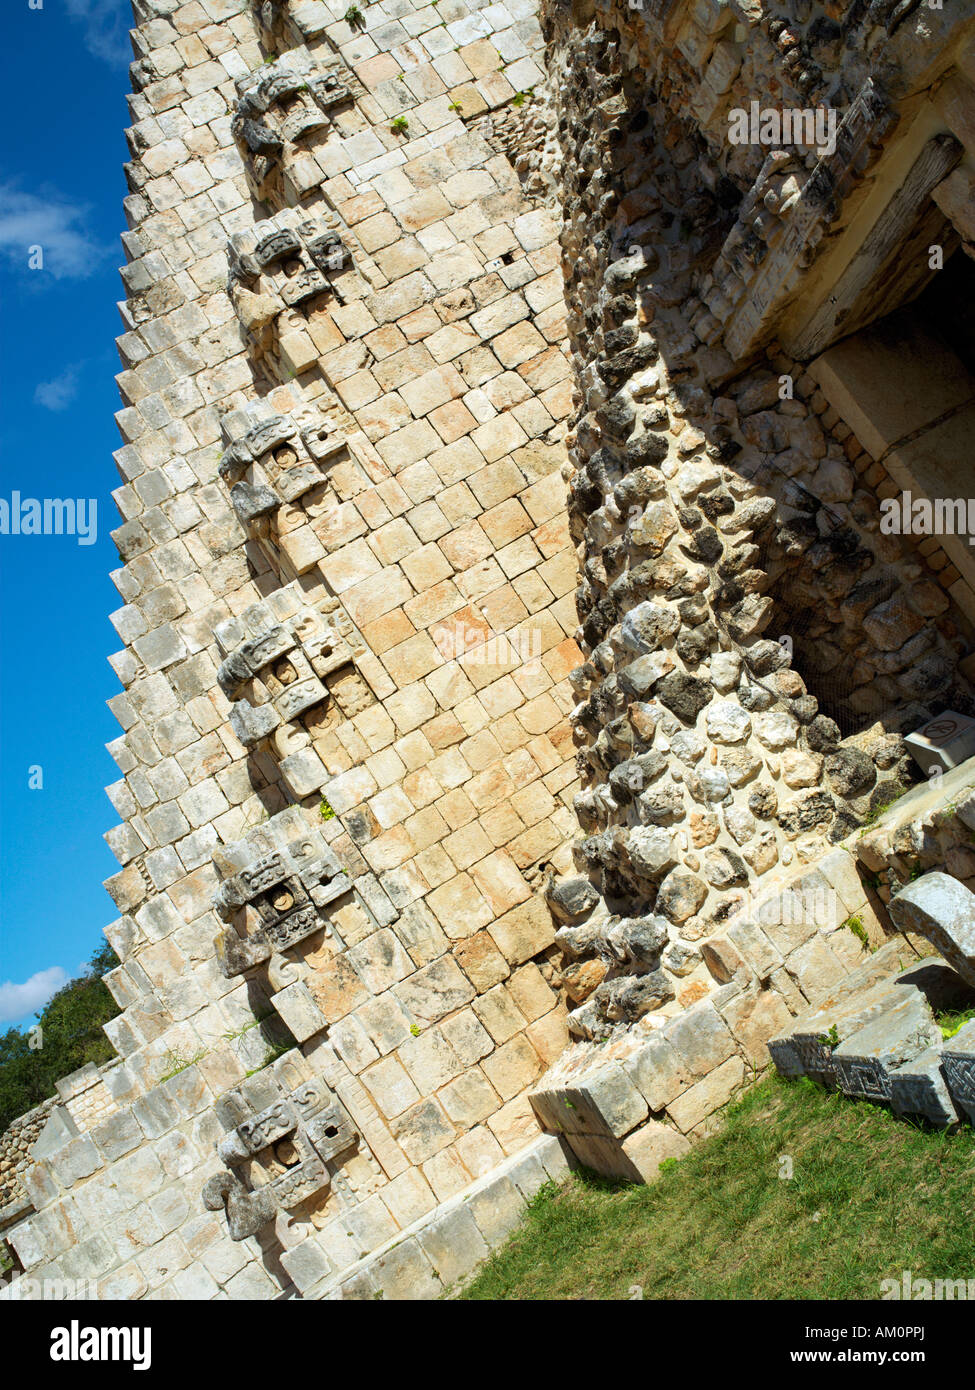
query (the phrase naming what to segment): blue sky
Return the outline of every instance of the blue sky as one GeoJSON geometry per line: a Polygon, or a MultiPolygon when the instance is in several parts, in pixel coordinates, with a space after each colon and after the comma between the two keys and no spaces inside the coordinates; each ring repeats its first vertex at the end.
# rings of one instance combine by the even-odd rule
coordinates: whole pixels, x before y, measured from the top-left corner
{"type": "Polygon", "coordinates": [[[108,533],[119,523],[111,492],[120,483],[111,454],[121,443],[112,415],[121,406],[113,376],[121,369],[113,342],[122,329],[115,303],[124,295],[121,280],[125,144],[131,16],[128,0],[7,0],[4,7],[6,90],[0,196],[0,498],[97,498],[97,542],[84,546],[73,536],[0,536],[0,1027],[31,1021],[34,1012],[102,944],[101,928],[118,914],[100,882],[119,868],[101,836],[118,819],[102,788],[121,775],[103,745],[122,731],[103,702],[120,688],[106,658],[121,646],[107,617],[122,602],[107,575],[120,563],[108,533]],[[43,247],[43,269],[28,269],[29,247],[43,247]],[[42,788],[29,789],[30,768],[41,768],[42,788]]]}

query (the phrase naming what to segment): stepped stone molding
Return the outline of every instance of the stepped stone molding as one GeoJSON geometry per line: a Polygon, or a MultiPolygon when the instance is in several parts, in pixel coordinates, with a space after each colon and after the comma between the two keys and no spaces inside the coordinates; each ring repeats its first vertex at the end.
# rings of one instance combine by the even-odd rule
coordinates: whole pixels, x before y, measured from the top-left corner
{"type": "MultiPolygon", "coordinates": [[[[970,1088],[966,1079],[971,1024],[946,1042],[935,1020],[935,1012],[970,1008],[975,997],[972,987],[941,958],[929,955],[919,963],[890,973],[879,981],[876,961],[851,975],[840,992],[790,1022],[785,1032],[769,1040],[769,1051],[780,1074],[789,1077],[805,1075],[852,1098],[889,1105],[897,1115],[924,1119],[942,1128],[958,1125],[965,1113],[970,1088]]],[[[890,942],[881,952],[889,958],[897,943],[890,942]]]]}

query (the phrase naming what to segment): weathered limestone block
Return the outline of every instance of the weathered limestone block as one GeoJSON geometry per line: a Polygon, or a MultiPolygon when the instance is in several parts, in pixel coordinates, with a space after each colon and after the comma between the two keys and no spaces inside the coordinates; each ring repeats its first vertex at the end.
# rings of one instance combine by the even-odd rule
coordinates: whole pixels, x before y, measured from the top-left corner
{"type": "Polygon", "coordinates": [[[894,923],[902,930],[922,933],[963,978],[975,987],[975,895],[961,883],[947,874],[935,871],[924,875],[901,890],[891,899],[890,912],[894,923]]]}
{"type": "Polygon", "coordinates": [[[328,1021],[316,1003],[307,984],[302,980],[297,980],[270,996],[270,1002],[297,1041],[305,1042],[327,1027],[328,1021]]]}
{"type": "Polygon", "coordinates": [[[943,1044],[941,1060],[943,1072],[952,1100],[968,1117],[971,1123],[975,1124],[975,1020],[968,1022],[957,1034],[943,1044]]]}
{"type": "Polygon", "coordinates": [[[667,1113],[683,1133],[687,1134],[694,1130],[729,1101],[745,1082],[746,1074],[744,1063],[739,1056],[733,1055],[672,1101],[667,1108],[667,1113]]]}
{"type": "Polygon", "coordinates": [[[921,1053],[910,1061],[889,1073],[891,1107],[895,1114],[923,1117],[936,1126],[944,1127],[958,1123],[960,1116],[943,1073],[942,1062],[942,1046],[938,1044],[921,1053]]]}
{"type": "Polygon", "coordinates": [[[784,1029],[791,1018],[789,1006],[779,992],[772,988],[752,987],[735,990],[725,999],[716,996],[715,1005],[743,1053],[753,1067],[762,1068],[767,1064],[769,1039],[784,1029]]]}
{"type": "Polygon", "coordinates": [[[627,1133],[643,1120],[648,1112],[647,1102],[621,1067],[613,1062],[586,1070],[566,1088],[555,1091],[541,1090],[532,1093],[530,1097],[533,1108],[547,1128],[569,1135],[583,1134],[615,1138],[627,1133]]]}
{"type": "Polygon", "coordinates": [[[941,1036],[929,1003],[920,993],[909,991],[904,998],[896,999],[832,1051],[831,1060],[837,1084],[847,1096],[876,1101],[891,1101],[891,1073],[940,1043],[941,1036]]]}
{"type": "Polygon", "coordinates": [[[840,982],[828,998],[805,1010],[780,1034],[769,1040],[768,1049],[777,1070],[784,1076],[808,1075],[825,1085],[834,1084],[835,1072],[832,1059],[833,1049],[886,1009],[897,997],[897,988],[914,988],[910,979],[916,967],[903,968],[905,952],[892,941],[840,982]],[[899,986],[899,979],[907,982],[899,986]]]}
{"type": "Polygon", "coordinates": [[[621,1060],[624,1069],[645,1098],[651,1111],[660,1112],[678,1095],[692,1083],[694,1074],[691,1067],[662,1030],[658,1030],[621,1060]]]}

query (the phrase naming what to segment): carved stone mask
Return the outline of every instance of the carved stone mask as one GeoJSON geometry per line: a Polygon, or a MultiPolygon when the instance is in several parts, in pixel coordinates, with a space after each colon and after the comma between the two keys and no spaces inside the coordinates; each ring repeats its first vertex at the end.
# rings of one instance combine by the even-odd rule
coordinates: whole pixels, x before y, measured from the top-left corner
{"type": "Polygon", "coordinates": [[[278,618],[269,602],[254,605],[238,618],[226,620],[214,630],[219,647],[227,654],[218,671],[218,682],[229,699],[236,701],[231,710],[231,724],[240,741],[251,748],[271,734],[280,724],[292,722],[330,697],[323,678],[353,662],[353,651],[347,639],[315,609],[304,605],[284,619],[278,618]],[[251,698],[242,697],[247,688],[251,698]]]}
{"type": "Polygon", "coordinates": [[[290,310],[307,310],[317,298],[335,290],[330,279],[350,263],[350,255],[339,234],[290,207],[275,216],[231,237],[229,247],[230,272],[229,293],[239,318],[245,328],[261,346],[269,345],[264,342],[265,331],[274,328],[280,315],[290,310]]]}
{"type": "Polygon", "coordinates": [[[313,1078],[259,1110],[252,1109],[244,1095],[232,1093],[224,1098],[221,1109],[237,1122],[217,1150],[227,1168],[210,1178],[201,1193],[207,1210],[226,1209],[230,1237],[237,1242],[256,1234],[282,1211],[289,1211],[329,1189],[337,1160],[362,1142],[347,1112],[322,1079],[313,1078]]]}
{"type": "Polygon", "coordinates": [[[216,866],[227,873],[213,896],[213,907],[220,919],[230,924],[217,943],[218,956],[224,973],[231,978],[283,952],[321,930],[338,949],[342,946],[334,927],[322,909],[352,891],[351,883],[320,833],[307,825],[298,809],[289,807],[239,840],[215,853],[216,866]]]}
{"type": "Polygon", "coordinates": [[[222,428],[228,444],[219,464],[219,472],[230,488],[230,499],[239,518],[254,534],[261,534],[259,522],[277,511],[282,504],[294,503],[325,480],[327,463],[344,450],[345,435],[314,408],[309,407],[297,415],[285,416],[274,413],[264,402],[249,405],[224,417],[222,428]]]}
{"type": "Polygon", "coordinates": [[[265,184],[291,149],[311,135],[331,126],[330,112],[352,96],[337,68],[320,68],[305,48],[297,48],[259,69],[236,80],[238,98],[232,124],[233,137],[244,147],[250,168],[262,197],[265,184]]]}

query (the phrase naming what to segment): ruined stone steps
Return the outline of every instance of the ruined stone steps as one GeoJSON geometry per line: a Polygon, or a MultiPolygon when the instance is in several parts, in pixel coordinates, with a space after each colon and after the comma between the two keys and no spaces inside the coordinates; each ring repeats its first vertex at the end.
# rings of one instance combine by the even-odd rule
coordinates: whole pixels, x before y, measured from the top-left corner
{"type": "MultiPolygon", "coordinates": [[[[944,1042],[934,1014],[947,1010],[965,1009],[975,1004],[975,990],[942,959],[935,956],[876,981],[877,956],[846,980],[842,997],[835,997],[797,1017],[789,1027],[769,1042],[769,1052],[781,1076],[793,1077],[805,1075],[850,1097],[889,1105],[897,1115],[923,1118],[940,1127],[957,1124],[975,1095],[970,1078],[975,1076],[975,1030],[970,1023],[948,1042],[944,1042]]],[[[895,940],[879,953],[889,965],[897,956],[898,944],[895,940]]]]}

